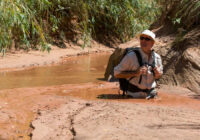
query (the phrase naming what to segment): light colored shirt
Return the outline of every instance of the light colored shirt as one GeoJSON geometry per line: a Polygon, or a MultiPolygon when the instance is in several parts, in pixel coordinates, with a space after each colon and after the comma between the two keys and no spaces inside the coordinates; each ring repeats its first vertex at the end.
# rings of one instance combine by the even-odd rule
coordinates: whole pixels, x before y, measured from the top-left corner
{"type": "MultiPolygon", "coordinates": [[[[136,71],[140,66],[136,55],[135,52],[131,51],[133,52],[128,53],[122,60],[114,69],[114,75],[116,75],[124,71],[136,71]]],[[[129,82],[134,85],[141,89],[148,89],[155,88],[156,86],[156,84],[154,76],[152,72],[152,67],[150,66],[148,66],[148,71],[146,75],[142,75],[142,79],[140,84],[139,82],[140,76],[138,77],[133,77],[129,82]]],[[[142,48],[137,48],[141,54],[143,65],[144,63],[152,65],[154,60],[153,61],[153,56],[151,53],[151,55],[148,59],[148,55],[144,53],[141,49],[142,48]]],[[[163,73],[163,69],[162,62],[160,55],[154,52],[155,54],[155,65],[158,69],[160,73],[163,73]]],[[[126,79],[129,80],[130,78],[126,79]]]]}

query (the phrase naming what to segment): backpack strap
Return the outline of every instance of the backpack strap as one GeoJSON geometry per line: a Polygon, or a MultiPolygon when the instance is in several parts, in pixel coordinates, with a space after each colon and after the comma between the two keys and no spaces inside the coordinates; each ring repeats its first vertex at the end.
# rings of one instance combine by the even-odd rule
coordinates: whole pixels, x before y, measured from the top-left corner
{"type": "Polygon", "coordinates": [[[155,76],[155,74],[153,70],[154,67],[155,69],[155,59],[156,59],[155,55],[155,51],[153,50],[152,49],[153,62],[150,66],[152,67],[152,72],[155,76]]]}
{"type": "MultiPolygon", "coordinates": [[[[133,50],[135,53],[137,57],[139,65],[141,66],[139,67],[143,66],[142,57],[139,51],[140,50],[133,50]]],[[[142,80],[142,76],[141,74],[139,81],[139,85],[140,84],[142,80]]],[[[130,81],[132,79],[131,77],[130,81]]]]}
{"type": "Polygon", "coordinates": [[[152,51],[153,60],[152,67],[153,69],[155,66],[155,59],[156,59],[155,55],[155,51],[153,50],[152,51]]]}
{"type": "Polygon", "coordinates": [[[137,49],[133,50],[135,53],[137,57],[139,65],[142,66],[143,65],[142,58],[141,54],[140,54],[139,50],[135,50],[137,49]]]}

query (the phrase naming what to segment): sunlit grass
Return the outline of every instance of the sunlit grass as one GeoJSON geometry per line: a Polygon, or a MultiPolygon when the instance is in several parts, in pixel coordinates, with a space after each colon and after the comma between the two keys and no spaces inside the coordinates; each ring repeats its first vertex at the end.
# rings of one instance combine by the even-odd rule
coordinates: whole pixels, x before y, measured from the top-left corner
{"type": "Polygon", "coordinates": [[[95,38],[96,35],[100,33],[103,35],[113,35],[122,41],[127,41],[137,33],[146,28],[154,21],[159,12],[159,6],[156,0],[95,0],[97,1],[91,0],[0,0],[0,20],[1,24],[0,29],[0,51],[4,53],[14,45],[15,48],[20,48],[28,50],[31,48],[35,48],[43,50],[51,50],[48,44],[51,40],[52,35],[58,35],[63,32],[65,32],[64,28],[70,25],[73,18],[77,21],[72,26],[67,28],[68,30],[75,31],[79,31],[82,37],[81,37],[84,42],[83,47],[88,46],[90,43],[91,38],[95,38]]]}

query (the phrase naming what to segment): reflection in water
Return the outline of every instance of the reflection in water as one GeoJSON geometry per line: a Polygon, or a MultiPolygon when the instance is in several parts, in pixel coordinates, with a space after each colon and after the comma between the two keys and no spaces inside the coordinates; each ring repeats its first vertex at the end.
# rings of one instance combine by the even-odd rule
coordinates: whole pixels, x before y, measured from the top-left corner
{"type": "Polygon", "coordinates": [[[80,83],[93,82],[97,81],[102,78],[109,58],[110,54],[92,54],[94,55],[80,56],[79,56],[67,59],[66,60],[62,65],[43,67],[34,68],[29,70],[18,71],[12,72],[6,72],[0,73],[0,89],[19,88],[24,87],[45,86],[55,85],[68,84],[75,84],[80,83]]]}

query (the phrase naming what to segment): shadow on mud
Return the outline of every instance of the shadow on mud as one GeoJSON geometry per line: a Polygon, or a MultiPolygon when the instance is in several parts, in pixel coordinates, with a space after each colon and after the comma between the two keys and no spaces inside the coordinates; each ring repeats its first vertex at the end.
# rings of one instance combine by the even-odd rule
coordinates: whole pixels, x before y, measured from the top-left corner
{"type": "Polygon", "coordinates": [[[97,98],[100,99],[128,99],[126,98],[128,97],[117,94],[100,94],[102,95],[98,95],[97,98]]]}
{"type": "Polygon", "coordinates": [[[184,129],[200,129],[200,124],[167,124],[165,125],[162,124],[158,125],[153,125],[147,126],[148,128],[157,129],[164,129],[169,128],[184,129]]]}
{"type": "Polygon", "coordinates": [[[200,100],[200,95],[191,95],[190,97],[194,99],[200,100]]]}
{"type": "Polygon", "coordinates": [[[113,78],[112,78],[109,80],[108,80],[105,78],[97,78],[97,80],[110,82],[118,82],[118,80],[113,78]]]}
{"type": "Polygon", "coordinates": [[[104,78],[96,78],[97,80],[102,81],[108,81],[104,78]]]}
{"type": "Polygon", "coordinates": [[[121,95],[117,94],[101,94],[96,97],[99,99],[145,99],[143,98],[133,98],[129,96],[124,96],[120,94],[121,95]]]}

